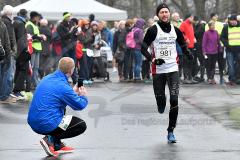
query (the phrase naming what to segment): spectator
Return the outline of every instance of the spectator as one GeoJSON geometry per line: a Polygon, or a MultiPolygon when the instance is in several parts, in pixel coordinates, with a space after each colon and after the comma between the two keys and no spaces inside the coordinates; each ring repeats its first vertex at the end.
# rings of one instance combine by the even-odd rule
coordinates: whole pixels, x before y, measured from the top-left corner
{"type": "Polygon", "coordinates": [[[171,22],[175,27],[180,28],[180,27],[182,23],[182,19],[181,21],[179,13],[175,12],[173,13],[172,13],[171,17],[172,21],[171,22]]]}
{"type": "Polygon", "coordinates": [[[215,29],[215,22],[213,21],[208,22],[209,30],[204,33],[202,47],[203,55],[205,55],[207,59],[207,63],[206,67],[207,69],[207,73],[208,83],[211,84],[216,84],[215,78],[214,80],[216,62],[218,57],[218,54],[221,48],[220,39],[220,38],[216,30],[215,29]]]}
{"type": "Polygon", "coordinates": [[[57,68],[58,63],[62,56],[62,49],[61,38],[58,32],[57,31],[57,26],[62,22],[58,21],[55,26],[54,24],[51,30],[52,32],[52,54],[51,59],[52,63],[51,66],[52,64],[52,69],[54,70],[58,69],[57,68]]]}
{"type": "MultiPolygon", "coordinates": [[[[132,81],[133,79],[133,69],[134,53],[134,49],[127,47],[126,50],[124,57],[124,66],[123,70],[124,76],[124,81],[132,81]]],[[[128,19],[125,24],[125,31],[127,35],[132,29],[134,25],[134,21],[132,19],[128,19]]]]}
{"type": "MultiPolygon", "coordinates": [[[[142,79],[144,80],[144,82],[148,83],[150,80],[150,63],[143,55],[142,68],[142,73],[141,71],[142,75],[142,79]]],[[[149,18],[147,21],[147,28],[143,31],[146,33],[149,28],[154,25],[154,20],[153,18],[149,18]]]]}
{"type": "Polygon", "coordinates": [[[113,28],[110,29],[110,30],[112,34],[113,36],[117,30],[118,31],[119,26],[119,22],[118,21],[114,21],[113,28]]]}
{"type": "Polygon", "coordinates": [[[13,90],[14,74],[15,76],[16,66],[16,41],[13,24],[12,20],[13,14],[13,7],[9,5],[5,5],[3,8],[2,15],[2,20],[3,22],[6,26],[8,32],[10,43],[11,50],[6,60],[7,68],[8,68],[6,71],[6,75],[5,79],[7,80],[6,86],[5,84],[4,96],[0,98],[0,99],[4,99],[10,95],[16,98],[17,97],[12,94],[11,94],[13,90]]]}
{"type": "MultiPolygon", "coordinates": [[[[176,42],[177,54],[178,52],[179,63],[178,61],[179,65],[179,75],[180,79],[182,77],[183,67],[183,62],[184,62],[181,48],[179,44],[177,43],[176,42]]],[[[173,12],[171,16],[171,22],[175,27],[180,28],[180,27],[182,23],[182,19],[180,19],[180,16],[178,12],[173,12]]]]}
{"type": "Polygon", "coordinates": [[[133,29],[134,33],[134,38],[136,45],[134,48],[134,80],[136,81],[140,81],[141,79],[140,73],[141,75],[142,60],[141,47],[144,35],[144,32],[143,27],[144,29],[145,21],[141,18],[139,18],[136,23],[133,29]]]}
{"type": "Polygon", "coordinates": [[[236,85],[236,75],[237,69],[239,65],[240,55],[240,25],[238,21],[237,20],[237,16],[233,14],[228,18],[228,24],[225,26],[224,27],[221,34],[221,40],[226,48],[226,53],[228,67],[229,73],[229,81],[227,84],[232,86],[236,85]]]}
{"type": "Polygon", "coordinates": [[[17,43],[17,51],[16,66],[15,81],[14,79],[15,85],[13,91],[14,95],[21,99],[25,98],[23,97],[25,96],[20,93],[23,91],[30,92],[30,82],[27,81],[28,77],[29,65],[29,61],[31,60],[31,56],[28,50],[27,32],[25,27],[27,16],[27,10],[23,9],[22,8],[19,12],[17,17],[14,17],[14,21],[13,23],[15,35],[17,43]],[[26,81],[26,86],[24,85],[25,83],[26,81]]]}
{"type": "MultiPolygon", "coordinates": [[[[223,84],[224,82],[223,74],[226,64],[226,59],[223,57],[225,57],[224,54],[224,49],[221,49],[221,51],[218,55],[218,59],[217,59],[219,70],[220,80],[220,84],[223,84]]],[[[211,13],[210,16],[210,20],[215,22],[215,30],[218,32],[219,36],[221,35],[224,25],[223,23],[218,21],[218,15],[215,13],[211,13]]],[[[207,24],[205,27],[205,31],[207,31],[209,28],[207,24]]],[[[221,46],[223,47],[223,45],[221,42],[221,46]]]]}
{"type": "Polygon", "coordinates": [[[92,75],[93,57],[88,55],[87,54],[87,49],[91,51],[93,51],[94,36],[91,30],[90,29],[90,23],[88,20],[84,19],[82,20],[80,20],[81,34],[78,35],[78,39],[83,45],[85,49],[83,56],[80,60],[79,63],[80,61],[79,79],[83,79],[84,80],[83,83],[87,85],[89,84],[90,86],[93,82],[92,79],[92,75]]]}
{"type": "Polygon", "coordinates": [[[42,78],[47,75],[51,72],[51,64],[50,60],[51,56],[51,47],[52,33],[50,27],[48,25],[48,21],[45,19],[41,19],[40,22],[40,26],[39,31],[40,29],[40,34],[42,34],[46,36],[46,41],[43,41],[42,44],[42,52],[40,56],[40,77],[42,78]]]}
{"type": "MultiPolygon", "coordinates": [[[[194,44],[196,43],[196,39],[194,35],[193,22],[194,24],[194,16],[191,14],[187,14],[185,18],[185,21],[180,25],[180,29],[182,32],[184,36],[186,42],[188,46],[189,51],[190,49],[191,54],[193,54],[194,44]]],[[[193,84],[197,83],[197,82],[193,80],[192,76],[193,62],[194,61],[190,60],[185,56],[183,60],[184,62],[183,70],[184,74],[184,83],[189,84],[193,84]]]]}
{"type": "Polygon", "coordinates": [[[7,29],[5,25],[2,20],[1,18],[0,21],[0,48],[4,49],[1,51],[4,52],[5,56],[0,59],[2,59],[0,65],[0,103],[15,103],[17,99],[13,97],[10,96],[10,93],[6,93],[6,88],[4,87],[8,86],[8,80],[7,78],[9,73],[8,73],[10,66],[11,50],[11,46],[7,29]]]}
{"type": "Polygon", "coordinates": [[[195,81],[202,82],[204,82],[205,66],[205,59],[202,52],[202,43],[203,35],[205,31],[205,24],[198,18],[200,17],[194,16],[194,31],[196,39],[196,41],[194,50],[193,55],[194,53],[193,67],[193,71],[192,75],[193,75],[195,81]],[[200,71],[200,77],[197,76],[199,71],[200,71]],[[199,65],[198,66],[198,61],[201,64],[199,65]]]}
{"type": "MultiPolygon", "coordinates": [[[[104,21],[100,21],[98,26],[101,33],[101,37],[103,41],[104,40],[108,45],[108,46],[112,48],[113,47],[112,43],[113,45],[113,35],[112,33],[107,26],[107,23],[104,21]]],[[[116,63],[114,57],[112,61],[113,68],[113,72],[117,72],[116,63]]]]}
{"type": "MultiPolygon", "coordinates": [[[[78,30],[78,26],[72,26],[71,21],[71,14],[68,12],[64,12],[63,15],[63,21],[57,27],[57,32],[59,35],[61,39],[62,52],[62,56],[65,57],[69,57],[75,60],[75,39],[72,37],[77,34],[78,30]]],[[[74,73],[71,78],[72,78],[74,84],[77,80],[76,74],[74,73]]]]}
{"type": "Polygon", "coordinates": [[[30,14],[30,20],[26,23],[26,27],[27,33],[31,35],[33,40],[32,46],[33,48],[33,53],[31,57],[31,63],[33,71],[32,79],[31,84],[32,82],[32,87],[35,89],[39,82],[39,71],[40,55],[42,52],[42,44],[41,42],[46,40],[46,36],[42,34],[40,34],[39,28],[38,26],[41,15],[37,12],[33,11],[30,14]]]}
{"type": "Polygon", "coordinates": [[[125,40],[126,38],[125,21],[120,21],[119,23],[118,30],[115,32],[113,40],[113,51],[114,57],[118,65],[118,71],[119,81],[123,81],[124,80],[123,73],[124,57],[126,50],[126,44],[125,40]]]}
{"type": "Polygon", "coordinates": [[[98,24],[100,24],[96,21],[92,21],[91,24],[91,31],[94,36],[94,43],[92,44],[93,46],[94,57],[93,68],[93,77],[97,77],[98,78],[103,77],[106,82],[108,79],[108,77],[106,67],[107,69],[106,64],[100,52],[100,49],[103,45],[101,38],[101,34],[99,30],[98,29],[98,24]]]}

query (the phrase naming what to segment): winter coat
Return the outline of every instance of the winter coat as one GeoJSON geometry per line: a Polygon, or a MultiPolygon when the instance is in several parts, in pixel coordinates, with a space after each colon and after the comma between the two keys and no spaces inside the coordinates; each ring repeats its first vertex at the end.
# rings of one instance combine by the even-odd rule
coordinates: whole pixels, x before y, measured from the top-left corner
{"type": "Polygon", "coordinates": [[[16,40],[15,36],[14,27],[11,19],[8,17],[4,15],[3,14],[2,19],[7,28],[8,33],[11,47],[11,54],[15,57],[16,57],[17,51],[16,44],[16,40]]]}
{"type": "MultiPolygon", "coordinates": [[[[236,53],[240,53],[240,46],[231,46],[229,45],[228,34],[228,27],[233,27],[235,26],[231,26],[230,24],[226,24],[228,25],[225,25],[222,31],[221,36],[220,38],[225,47],[226,47],[226,51],[229,52],[236,53]]],[[[239,22],[238,25],[236,27],[240,27],[240,26],[239,22]]]]}
{"type": "Polygon", "coordinates": [[[17,44],[17,53],[18,55],[22,53],[22,52],[27,50],[28,46],[27,38],[27,34],[25,26],[26,21],[23,17],[17,16],[19,17],[15,17],[14,20],[13,24],[15,35],[16,40],[17,44]]]}
{"type": "Polygon", "coordinates": [[[133,49],[136,49],[141,50],[141,46],[143,41],[144,35],[144,30],[143,28],[145,24],[145,21],[141,18],[139,18],[133,28],[134,31],[135,29],[134,33],[134,37],[136,44],[135,48],[133,49]]]}
{"type": "Polygon", "coordinates": [[[0,21],[0,34],[1,46],[2,44],[4,51],[5,49],[5,55],[2,61],[1,60],[1,65],[3,65],[4,70],[6,70],[10,67],[11,53],[11,49],[9,37],[6,26],[5,25],[2,20],[1,18],[0,21]]]}
{"type": "Polygon", "coordinates": [[[28,51],[27,33],[26,30],[25,25],[26,21],[25,18],[19,16],[14,18],[14,22],[13,23],[14,29],[17,45],[17,60],[16,67],[21,67],[21,69],[28,69],[29,65],[29,62],[28,62],[31,58],[31,57],[27,51],[28,51]]]}
{"type": "Polygon", "coordinates": [[[57,26],[57,31],[59,35],[61,38],[61,40],[62,48],[73,49],[75,45],[75,40],[74,42],[72,38],[77,32],[77,28],[73,29],[72,32],[70,32],[71,26],[67,21],[63,21],[63,23],[62,21],[58,27],[57,26]]]}
{"type": "Polygon", "coordinates": [[[191,22],[187,19],[188,20],[186,20],[181,24],[180,29],[184,36],[185,40],[187,40],[187,39],[191,42],[188,44],[188,48],[193,49],[194,47],[194,39],[195,39],[193,26],[191,22]]]}
{"type": "Polygon", "coordinates": [[[215,54],[219,53],[219,52],[221,49],[220,38],[217,31],[215,30],[209,30],[205,32],[203,37],[202,46],[202,50],[204,54],[215,54]]]}
{"type": "Polygon", "coordinates": [[[108,28],[104,28],[101,32],[101,36],[102,40],[104,40],[112,49],[113,45],[113,36],[111,32],[108,28]]]}
{"type": "Polygon", "coordinates": [[[39,31],[40,29],[40,34],[44,34],[47,38],[47,40],[42,42],[42,54],[46,56],[49,56],[51,52],[50,46],[51,44],[52,34],[51,29],[47,26],[40,26],[39,31]]]}

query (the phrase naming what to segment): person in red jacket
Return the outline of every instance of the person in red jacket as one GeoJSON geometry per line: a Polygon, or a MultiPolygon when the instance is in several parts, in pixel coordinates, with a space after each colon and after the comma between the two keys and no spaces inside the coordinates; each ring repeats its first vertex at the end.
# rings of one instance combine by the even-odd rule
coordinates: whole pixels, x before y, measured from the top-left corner
{"type": "MultiPolygon", "coordinates": [[[[188,48],[191,52],[191,54],[193,54],[194,46],[195,42],[196,44],[196,39],[194,35],[193,22],[194,24],[194,16],[192,14],[188,14],[187,16],[186,14],[185,21],[180,25],[180,29],[184,36],[184,38],[187,44],[188,48]]],[[[193,66],[192,61],[185,57],[184,60],[183,66],[184,78],[184,83],[191,84],[195,83],[197,82],[192,79],[192,72],[193,66]]]]}

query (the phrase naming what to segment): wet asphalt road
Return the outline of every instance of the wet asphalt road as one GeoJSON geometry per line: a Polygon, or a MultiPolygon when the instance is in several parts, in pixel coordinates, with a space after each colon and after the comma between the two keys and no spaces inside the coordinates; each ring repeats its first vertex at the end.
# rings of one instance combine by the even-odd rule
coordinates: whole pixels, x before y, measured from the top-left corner
{"type": "Polygon", "coordinates": [[[153,93],[152,86],[148,84],[121,83],[113,82],[111,83],[95,83],[93,87],[88,87],[88,92],[90,104],[83,112],[76,112],[68,109],[67,114],[78,116],[86,121],[88,127],[85,134],[63,141],[77,149],[74,153],[62,155],[58,157],[47,157],[39,143],[42,136],[34,133],[27,124],[26,120],[28,109],[28,104],[24,103],[9,105],[0,105],[0,126],[1,130],[0,135],[0,159],[3,160],[240,160],[240,134],[239,125],[231,119],[231,110],[240,107],[240,87],[234,88],[218,85],[214,86],[210,86],[206,84],[190,85],[182,85],[180,92],[179,104],[180,108],[179,112],[178,125],[175,131],[178,144],[168,144],[166,140],[168,120],[169,102],[163,115],[158,114],[153,93]]]}

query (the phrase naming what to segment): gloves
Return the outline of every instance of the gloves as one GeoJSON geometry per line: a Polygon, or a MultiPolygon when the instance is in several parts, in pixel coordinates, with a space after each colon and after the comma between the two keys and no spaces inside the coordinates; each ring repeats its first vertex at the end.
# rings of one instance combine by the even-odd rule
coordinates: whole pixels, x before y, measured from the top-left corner
{"type": "Polygon", "coordinates": [[[157,65],[161,65],[166,62],[162,59],[156,59],[154,58],[152,62],[153,64],[157,65]]]}
{"type": "Polygon", "coordinates": [[[194,57],[190,51],[188,49],[187,52],[185,54],[188,59],[189,60],[193,60],[194,58],[194,57]]]}

